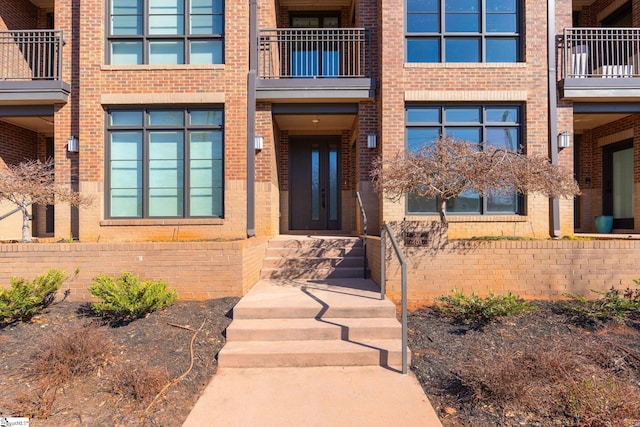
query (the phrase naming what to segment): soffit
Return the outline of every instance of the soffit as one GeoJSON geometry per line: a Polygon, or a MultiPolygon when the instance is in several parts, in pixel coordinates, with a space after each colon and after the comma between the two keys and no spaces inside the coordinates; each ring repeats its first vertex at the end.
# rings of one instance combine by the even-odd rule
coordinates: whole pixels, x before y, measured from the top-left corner
{"type": "Polygon", "coordinates": [[[284,114],[282,115],[273,115],[276,121],[280,130],[295,131],[332,131],[351,130],[354,124],[355,115],[349,115],[345,114],[341,115],[321,114],[316,115],[314,114],[307,115],[303,114],[284,114]]]}
{"type": "Polygon", "coordinates": [[[2,117],[1,121],[3,121],[32,131],[49,135],[52,135],[54,130],[53,117],[43,116],[36,116],[32,117],[2,117]]]}
{"type": "Polygon", "coordinates": [[[574,133],[581,133],[585,130],[592,129],[597,127],[602,126],[628,116],[630,114],[574,114],[574,133]]]}
{"type": "Polygon", "coordinates": [[[323,0],[321,3],[316,0],[280,0],[279,3],[280,5],[289,9],[290,10],[337,10],[343,7],[352,7],[352,0],[323,0]]]}

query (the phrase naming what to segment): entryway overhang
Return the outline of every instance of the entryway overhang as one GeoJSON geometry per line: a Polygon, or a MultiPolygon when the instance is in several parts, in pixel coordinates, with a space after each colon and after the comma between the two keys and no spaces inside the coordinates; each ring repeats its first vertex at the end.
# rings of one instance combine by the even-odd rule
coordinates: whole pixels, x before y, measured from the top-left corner
{"type": "Polygon", "coordinates": [[[358,78],[336,79],[293,78],[291,79],[258,79],[256,83],[256,95],[258,101],[317,102],[325,102],[333,100],[341,102],[354,102],[373,99],[375,95],[375,84],[372,78],[358,78]]]}
{"type": "Polygon", "coordinates": [[[640,103],[636,102],[613,102],[609,103],[593,102],[577,102],[573,104],[574,132],[581,133],[587,130],[603,126],[623,118],[631,114],[635,114],[640,113],[640,103]]]}
{"type": "Polygon", "coordinates": [[[358,105],[350,103],[334,104],[283,103],[279,104],[273,104],[272,109],[273,116],[280,130],[284,130],[291,133],[302,132],[309,134],[312,133],[336,133],[346,129],[351,129],[355,126],[358,110],[358,105]]]}
{"type": "Polygon", "coordinates": [[[12,124],[32,131],[49,135],[53,135],[54,127],[54,105],[28,106],[8,106],[0,105],[0,121],[12,124]]]}
{"type": "Polygon", "coordinates": [[[598,102],[635,101],[640,98],[640,78],[567,78],[561,82],[560,93],[560,97],[565,100],[594,102],[598,102]]]}
{"type": "Polygon", "coordinates": [[[44,104],[48,105],[57,104],[64,104],[68,102],[68,98],[71,90],[69,84],[60,80],[48,80],[34,81],[31,80],[27,81],[4,81],[0,82],[0,105],[33,105],[44,104]]]}

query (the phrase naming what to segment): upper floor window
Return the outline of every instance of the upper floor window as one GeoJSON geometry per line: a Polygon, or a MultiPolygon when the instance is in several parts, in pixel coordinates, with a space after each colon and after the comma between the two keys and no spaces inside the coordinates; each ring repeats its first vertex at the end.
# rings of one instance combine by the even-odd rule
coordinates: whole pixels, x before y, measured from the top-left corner
{"type": "Polygon", "coordinates": [[[521,60],[520,41],[521,12],[518,0],[406,0],[406,62],[516,62],[521,60]]]}
{"type": "MultiPolygon", "coordinates": [[[[441,135],[476,143],[481,147],[488,145],[511,151],[518,151],[521,144],[522,122],[521,106],[515,105],[502,105],[492,104],[482,105],[453,104],[449,105],[416,105],[406,107],[406,146],[408,151],[416,151],[431,143],[441,135]]],[[[450,213],[479,214],[520,214],[523,210],[523,197],[515,193],[493,193],[482,197],[477,193],[468,191],[448,202],[445,210],[450,213]]],[[[433,198],[419,197],[410,193],[407,198],[407,213],[412,214],[437,213],[437,200],[433,198]]]]}
{"type": "Polygon", "coordinates": [[[108,62],[115,65],[126,64],[223,64],[224,5],[222,0],[109,0],[108,62]]]}
{"type": "Polygon", "coordinates": [[[223,143],[223,109],[113,109],[108,112],[106,154],[107,180],[106,216],[110,218],[166,218],[223,217],[224,148],[223,143]]]}

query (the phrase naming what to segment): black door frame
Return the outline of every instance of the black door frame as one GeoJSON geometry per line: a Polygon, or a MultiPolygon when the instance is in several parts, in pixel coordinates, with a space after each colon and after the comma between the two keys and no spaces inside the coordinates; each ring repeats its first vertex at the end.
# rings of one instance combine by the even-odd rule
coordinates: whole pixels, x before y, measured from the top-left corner
{"type": "Polygon", "coordinates": [[[341,203],[341,170],[342,166],[341,151],[341,140],[340,136],[333,135],[315,136],[289,136],[289,166],[288,170],[289,190],[289,212],[288,225],[290,230],[341,230],[342,226],[341,203]],[[308,164],[303,158],[311,153],[311,148],[315,143],[322,146],[319,165],[320,169],[320,189],[321,195],[320,218],[315,224],[311,217],[312,201],[312,192],[302,188],[302,186],[311,185],[311,179],[310,158],[308,164]],[[337,162],[336,169],[337,173],[335,194],[337,219],[331,220],[329,215],[332,207],[330,194],[328,189],[330,177],[329,161],[328,156],[329,148],[332,144],[336,145],[337,162]],[[302,220],[300,216],[307,216],[302,220]]]}
{"type": "MultiPolygon", "coordinates": [[[[633,138],[616,143],[607,145],[602,147],[603,176],[602,191],[602,203],[603,215],[608,215],[613,216],[614,195],[613,182],[613,153],[634,147],[633,138]]],[[[634,217],[630,218],[613,218],[613,229],[634,229],[634,217]]]]}

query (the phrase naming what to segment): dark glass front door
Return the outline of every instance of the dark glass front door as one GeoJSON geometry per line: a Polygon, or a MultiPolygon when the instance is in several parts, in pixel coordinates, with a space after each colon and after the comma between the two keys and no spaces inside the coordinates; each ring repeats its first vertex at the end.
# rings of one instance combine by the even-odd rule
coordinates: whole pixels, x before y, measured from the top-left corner
{"type": "Polygon", "coordinates": [[[633,141],[630,140],[619,143],[603,147],[603,215],[612,215],[614,219],[613,226],[619,229],[634,229],[634,185],[633,174],[634,164],[633,141]]]}
{"type": "Polygon", "coordinates": [[[289,182],[290,230],[340,230],[340,172],[339,163],[340,141],[339,137],[323,136],[311,137],[291,137],[289,147],[289,182]]]}

